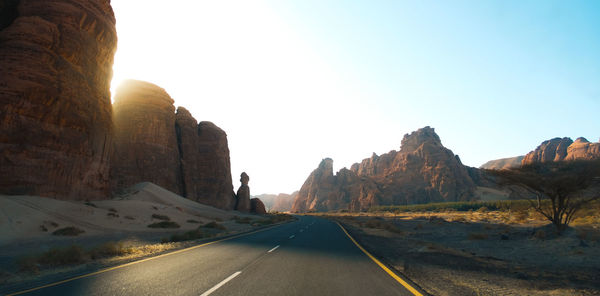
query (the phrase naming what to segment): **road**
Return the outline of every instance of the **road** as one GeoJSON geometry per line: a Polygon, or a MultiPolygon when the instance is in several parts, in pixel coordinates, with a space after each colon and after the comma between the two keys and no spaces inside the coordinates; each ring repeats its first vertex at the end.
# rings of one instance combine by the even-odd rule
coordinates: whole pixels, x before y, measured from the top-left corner
{"type": "Polygon", "coordinates": [[[405,287],[386,272],[359,249],[336,223],[320,218],[308,216],[300,216],[298,221],[285,224],[265,230],[185,251],[133,264],[25,293],[20,295],[208,295],[398,295],[413,295],[405,287]]]}

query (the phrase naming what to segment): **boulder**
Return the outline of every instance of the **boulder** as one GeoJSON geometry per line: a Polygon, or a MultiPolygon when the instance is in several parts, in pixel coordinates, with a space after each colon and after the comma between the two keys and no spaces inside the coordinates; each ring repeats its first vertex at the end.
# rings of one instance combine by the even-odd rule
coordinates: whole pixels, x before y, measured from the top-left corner
{"type": "Polygon", "coordinates": [[[250,211],[251,213],[260,214],[266,214],[266,211],[265,206],[262,201],[258,198],[251,198],[250,201],[250,211]]]}
{"type": "Polygon", "coordinates": [[[22,0],[18,1],[4,1],[0,7],[0,127],[0,194],[25,194],[77,200],[110,198],[109,167],[113,135],[111,118],[110,87],[113,59],[117,42],[114,14],[108,0],[22,0]]]}

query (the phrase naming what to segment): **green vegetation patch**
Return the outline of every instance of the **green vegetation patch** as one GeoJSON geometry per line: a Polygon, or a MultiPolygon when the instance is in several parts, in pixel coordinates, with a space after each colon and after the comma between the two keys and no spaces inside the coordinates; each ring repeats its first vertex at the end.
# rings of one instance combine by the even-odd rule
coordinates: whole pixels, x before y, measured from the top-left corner
{"type": "Polygon", "coordinates": [[[368,212],[391,212],[395,213],[408,212],[442,212],[457,211],[461,212],[472,211],[478,211],[482,212],[487,211],[493,211],[500,210],[498,211],[513,210],[526,210],[530,208],[531,204],[529,200],[501,200],[497,201],[491,201],[449,202],[424,204],[404,205],[375,206],[370,208],[368,212]]]}

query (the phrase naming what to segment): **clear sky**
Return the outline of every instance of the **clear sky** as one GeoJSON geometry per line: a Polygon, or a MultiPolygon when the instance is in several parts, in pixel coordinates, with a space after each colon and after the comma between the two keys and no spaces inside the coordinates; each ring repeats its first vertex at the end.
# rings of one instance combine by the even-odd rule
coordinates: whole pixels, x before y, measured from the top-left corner
{"type": "Polygon", "coordinates": [[[132,78],[149,81],[165,88],[179,106],[185,106],[198,121],[212,121],[228,133],[235,190],[242,170],[249,174],[251,194],[291,192],[300,188],[306,178],[324,157],[333,157],[336,170],[368,157],[398,149],[403,135],[427,125],[435,128],[445,146],[460,156],[464,164],[477,167],[489,160],[526,154],[543,141],[555,137],[584,137],[596,142],[600,134],[600,1],[365,1],[340,0],[252,1],[112,0],[119,40],[114,66],[113,90],[122,79],[132,78]]]}

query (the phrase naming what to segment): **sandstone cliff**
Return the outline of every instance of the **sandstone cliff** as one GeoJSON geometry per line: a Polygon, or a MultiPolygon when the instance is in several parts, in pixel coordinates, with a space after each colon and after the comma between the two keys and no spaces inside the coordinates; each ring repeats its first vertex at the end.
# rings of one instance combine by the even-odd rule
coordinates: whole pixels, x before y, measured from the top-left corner
{"type": "Polygon", "coordinates": [[[469,200],[474,199],[474,190],[476,186],[471,178],[467,169],[453,153],[442,145],[438,136],[432,128],[426,127],[404,136],[400,151],[393,151],[379,156],[375,154],[359,163],[352,165],[350,170],[344,168],[333,176],[332,159],[324,159],[316,170],[312,172],[302,187],[292,206],[292,212],[321,211],[345,209],[354,211],[365,210],[375,205],[406,204],[448,201],[469,200]]]}
{"type": "Polygon", "coordinates": [[[600,159],[600,143],[590,143],[587,139],[580,137],[574,143],[570,138],[564,137],[566,138],[556,138],[542,142],[537,148],[526,155],[522,161],[522,165],[531,164],[537,162],[541,162],[579,160],[591,160],[600,159]]]}
{"type": "Polygon", "coordinates": [[[112,133],[110,91],[113,59],[117,40],[114,15],[109,1],[105,0],[23,0],[2,2],[0,13],[0,123],[0,193],[37,195],[68,199],[97,199],[109,197],[109,168],[112,133]]]}
{"type": "Polygon", "coordinates": [[[530,164],[537,162],[542,162],[561,161],[565,159],[567,155],[567,149],[573,142],[570,138],[564,137],[566,138],[555,138],[542,142],[535,150],[530,152],[526,155],[522,161],[522,165],[530,164]]]}
{"type": "Polygon", "coordinates": [[[480,166],[481,169],[486,169],[499,170],[508,169],[519,168],[521,165],[522,161],[524,158],[524,156],[516,156],[518,157],[503,158],[501,159],[491,160],[487,162],[480,166]]]}
{"type": "Polygon", "coordinates": [[[175,113],[174,101],[165,90],[151,83],[133,80],[128,80],[118,87],[115,95],[113,108],[115,129],[114,150],[112,159],[111,174],[115,190],[117,191],[141,182],[151,182],[180,195],[182,191],[180,184],[180,160],[175,129],[175,113]]]}
{"type": "Polygon", "coordinates": [[[187,109],[180,107],[175,111],[174,102],[165,90],[151,83],[133,80],[127,80],[117,89],[114,106],[115,139],[111,172],[113,190],[117,192],[138,182],[152,182],[171,191],[201,203],[227,210],[233,210],[236,202],[231,179],[229,153],[226,133],[211,122],[197,122],[187,109]]]}
{"type": "Polygon", "coordinates": [[[235,195],[233,189],[227,134],[221,129],[211,122],[205,121],[199,123],[198,128],[198,147],[196,151],[198,152],[198,169],[201,174],[196,184],[197,188],[197,202],[208,204],[222,209],[233,210],[236,203],[235,195]]]}

